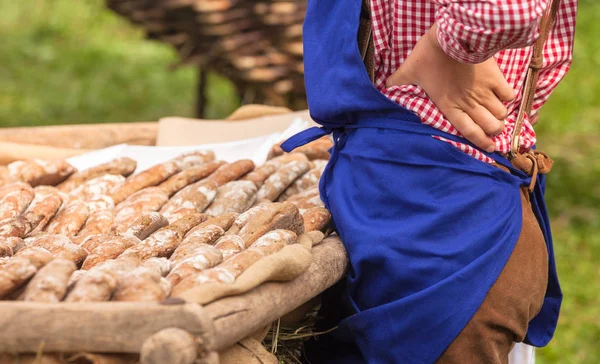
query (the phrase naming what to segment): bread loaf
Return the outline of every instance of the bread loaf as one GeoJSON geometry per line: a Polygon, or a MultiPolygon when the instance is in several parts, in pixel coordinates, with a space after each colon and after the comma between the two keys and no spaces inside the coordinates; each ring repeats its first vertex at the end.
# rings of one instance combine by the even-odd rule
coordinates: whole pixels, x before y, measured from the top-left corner
{"type": "Polygon", "coordinates": [[[86,239],[91,236],[103,234],[109,234],[114,223],[114,211],[111,209],[105,209],[103,210],[97,210],[90,214],[84,226],[80,231],[77,236],[72,239],[73,242],[79,245],[83,244],[86,239]]]}
{"type": "Polygon", "coordinates": [[[302,216],[294,205],[288,202],[276,203],[254,207],[238,217],[226,235],[239,235],[245,242],[247,248],[261,236],[272,230],[283,229],[289,230],[300,236],[304,231],[302,216]]]}
{"type": "Polygon", "coordinates": [[[59,189],[64,192],[69,192],[88,181],[107,175],[122,176],[126,177],[133,173],[138,163],[132,159],[126,157],[122,157],[106,163],[101,164],[73,174],[65,181],[58,186],[59,189]]]}
{"type": "Polygon", "coordinates": [[[139,260],[132,258],[109,260],[95,267],[84,274],[77,280],[72,289],[67,295],[65,301],[70,302],[100,302],[110,300],[116,288],[120,276],[126,272],[133,270],[141,264],[139,260]]]}
{"type": "Polygon", "coordinates": [[[213,161],[197,166],[195,166],[185,169],[169,178],[158,186],[170,197],[171,196],[188,185],[198,181],[207,177],[215,171],[221,166],[225,164],[225,162],[219,161],[220,162],[213,161]]]}
{"type": "Polygon", "coordinates": [[[304,224],[304,228],[305,232],[316,231],[320,231],[324,232],[330,224],[331,220],[331,215],[327,209],[320,207],[316,207],[306,211],[303,215],[304,224]]]}
{"type": "Polygon", "coordinates": [[[218,188],[215,198],[209,207],[205,211],[206,214],[210,216],[219,216],[229,212],[241,213],[249,209],[256,200],[257,192],[257,187],[252,181],[232,181],[218,188]]]}
{"type": "Polygon", "coordinates": [[[156,270],[151,268],[141,266],[136,268],[132,271],[126,272],[119,278],[118,285],[113,297],[113,301],[143,301],[148,302],[164,300],[170,292],[170,287],[162,282],[160,273],[156,270]]]}
{"type": "Polygon", "coordinates": [[[204,180],[188,186],[177,193],[164,205],[160,211],[164,215],[165,215],[171,223],[189,214],[203,212],[210,204],[214,199],[216,195],[218,186],[216,182],[211,180],[204,180]]]}
{"type": "Polygon", "coordinates": [[[187,169],[193,167],[201,165],[215,160],[215,153],[210,150],[204,150],[200,151],[196,151],[185,153],[171,160],[176,163],[181,170],[187,169]]]}
{"type": "Polygon", "coordinates": [[[317,207],[324,207],[324,203],[322,201],[320,197],[320,193],[318,187],[314,187],[290,197],[287,202],[294,204],[299,210],[301,214],[305,213],[308,210],[317,207]]]}
{"type": "Polygon", "coordinates": [[[43,193],[38,196],[37,192],[34,199],[25,213],[24,216],[29,222],[33,229],[28,233],[34,234],[42,231],[47,226],[48,222],[56,216],[62,205],[63,201],[61,195],[57,192],[47,193],[43,193]]]}
{"type": "Polygon", "coordinates": [[[52,253],[55,258],[61,258],[69,260],[73,262],[78,266],[80,266],[87,256],[88,252],[82,247],[72,243],[70,239],[63,235],[55,234],[44,234],[34,237],[28,238],[24,240],[27,247],[22,249],[20,253],[32,248],[33,247],[37,247],[45,249],[51,253],[52,253]]]}
{"type": "Polygon", "coordinates": [[[60,302],[65,296],[69,279],[76,268],[75,264],[72,261],[63,259],[54,259],[39,270],[28,284],[24,293],[24,301],[47,302],[51,303],[60,302]]]}
{"type": "Polygon", "coordinates": [[[238,235],[228,235],[222,237],[215,242],[215,248],[221,252],[223,256],[223,259],[227,259],[232,256],[238,253],[246,248],[246,243],[243,238],[238,235]]]}
{"type": "Polygon", "coordinates": [[[281,202],[286,200],[290,198],[290,197],[306,190],[313,187],[318,186],[319,181],[326,165],[328,161],[318,160],[312,162],[316,166],[299,178],[291,185],[290,185],[278,199],[281,202]]]}
{"type": "Polygon", "coordinates": [[[17,216],[17,217],[0,222],[0,238],[21,237],[25,237],[25,235],[31,231],[33,227],[29,221],[25,217],[21,216],[17,216]]]}
{"type": "Polygon", "coordinates": [[[209,226],[215,226],[219,227],[225,231],[229,230],[232,225],[236,219],[240,215],[236,213],[227,213],[220,216],[209,218],[207,220],[195,227],[186,234],[186,238],[193,234],[198,230],[203,229],[209,226]]]}
{"type": "Polygon", "coordinates": [[[184,259],[194,256],[196,251],[196,246],[214,245],[219,238],[224,235],[225,231],[220,227],[216,225],[209,225],[203,228],[195,230],[192,234],[187,235],[174,252],[169,259],[173,264],[175,264],[184,259]]]}
{"type": "Polygon", "coordinates": [[[31,159],[33,160],[17,161],[13,162],[8,165],[9,172],[11,176],[16,178],[21,181],[28,183],[34,187],[40,185],[56,185],[60,183],[76,171],[76,169],[64,160],[51,160],[31,159]]]}
{"type": "Polygon", "coordinates": [[[168,195],[159,187],[148,187],[133,194],[115,208],[115,229],[118,231],[122,231],[129,227],[137,218],[146,213],[158,211],[161,207],[167,203],[168,199],[168,195]]]}
{"type": "Polygon", "coordinates": [[[84,224],[89,216],[89,210],[87,205],[85,202],[78,200],[73,200],[50,221],[45,230],[48,234],[62,234],[68,237],[72,237],[76,235],[84,224]]]}
{"type": "Polygon", "coordinates": [[[172,265],[170,260],[166,258],[150,258],[142,263],[142,266],[153,269],[160,273],[163,277],[167,276],[171,270],[172,265]]]}
{"type": "Polygon", "coordinates": [[[7,238],[0,238],[0,257],[10,257],[12,256],[25,246],[24,240],[19,237],[11,237],[7,238]]]}
{"type": "Polygon", "coordinates": [[[41,268],[53,259],[52,254],[43,248],[33,248],[26,251],[22,250],[12,257],[7,260],[0,270],[0,300],[21,286],[41,268]]]}
{"type": "Polygon", "coordinates": [[[273,175],[269,176],[260,189],[257,194],[257,199],[266,199],[274,201],[298,178],[310,170],[310,163],[306,161],[294,161],[286,164],[276,171],[273,175]]]}
{"type": "Polygon", "coordinates": [[[216,182],[219,187],[231,181],[237,180],[249,173],[254,169],[255,165],[251,160],[240,160],[229,164],[223,165],[207,178],[216,182]]]}
{"type": "Polygon", "coordinates": [[[282,249],[285,245],[292,244],[297,242],[297,235],[291,231],[283,230],[276,230],[268,233],[263,236],[247,249],[231,257],[215,267],[187,277],[180,281],[173,289],[172,296],[176,297],[186,291],[193,288],[198,285],[211,282],[218,283],[233,283],[237,277],[255,263],[265,256],[273,254],[282,249]]]}
{"type": "Polygon", "coordinates": [[[67,289],[66,294],[67,294],[71,291],[75,284],[83,275],[87,273],[87,271],[83,270],[76,270],[71,275],[67,284],[67,289]]]}
{"type": "Polygon", "coordinates": [[[32,187],[24,183],[15,183],[2,187],[2,192],[3,196],[0,200],[0,221],[12,218],[22,214],[32,201],[34,197],[34,191],[32,187]]]}
{"type": "Polygon", "coordinates": [[[266,179],[285,164],[295,161],[309,161],[305,155],[297,153],[292,153],[281,156],[268,161],[248,174],[241,179],[251,181],[255,183],[258,188],[260,188],[266,179]]]}
{"type": "Polygon", "coordinates": [[[93,179],[72,188],[69,194],[83,200],[86,200],[95,196],[110,196],[112,192],[124,184],[126,180],[124,176],[118,175],[107,174],[93,179]]]}
{"type": "Polygon", "coordinates": [[[88,206],[90,213],[101,210],[114,209],[115,207],[114,202],[110,196],[104,195],[96,195],[89,198],[85,200],[85,201],[88,206]]]}
{"type": "Polygon", "coordinates": [[[88,252],[92,251],[100,245],[105,242],[111,239],[114,235],[115,234],[94,234],[96,235],[91,235],[82,240],[80,244],[78,244],[88,252]]]}
{"type": "Polygon", "coordinates": [[[81,269],[85,270],[89,270],[95,266],[108,260],[114,259],[121,255],[124,251],[133,246],[141,243],[141,240],[131,235],[118,235],[101,244],[93,250],[90,253],[82,264],[81,269]]]}
{"type": "Polygon", "coordinates": [[[181,259],[174,265],[172,270],[166,278],[170,282],[173,287],[184,279],[190,276],[198,273],[202,271],[216,266],[223,261],[223,255],[221,251],[213,246],[205,244],[186,244],[188,254],[186,257],[181,259]]]}
{"type": "Polygon", "coordinates": [[[206,220],[206,216],[202,214],[190,214],[165,227],[160,229],[138,244],[131,247],[121,254],[118,258],[125,257],[133,257],[143,261],[153,257],[169,257],[179,245],[186,233],[193,227],[206,220]]]}
{"type": "Polygon", "coordinates": [[[180,170],[176,162],[171,161],[156,165],[136,175],[130,177],[111,194],[114,202],[117,205],[124,201],[128,197],[144,188],[157,185],[176,173],[180,170]]]}
{"type": "MultiPolygon", "coordinates": [[[[130,225],[125,229],[122,232],[124,235],[131,235],[136,237],[141,240],[146,239],[149,235],[153,233],[159,229],[168,225],[168,220],[164,216],[157,212],[148,212],[139,217],[130,225]]],[[[118,228],[116,232],[121,232],[118,228]]]]}

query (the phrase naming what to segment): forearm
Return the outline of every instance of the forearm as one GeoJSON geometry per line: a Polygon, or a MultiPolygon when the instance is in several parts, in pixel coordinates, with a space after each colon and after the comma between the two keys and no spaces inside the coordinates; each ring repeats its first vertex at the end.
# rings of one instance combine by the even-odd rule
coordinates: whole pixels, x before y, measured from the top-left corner
{"type": "Polygon", "coordinates": [[[539,37],[539,24],[549,0],[489,0],[485,1],[463,0],[433,0],[441,6],[436,14],[437,36],[440,44],[446,54],[463,63],[480,63],[488,59],[501,50],[522,47],[532,44],[539,37]]]}

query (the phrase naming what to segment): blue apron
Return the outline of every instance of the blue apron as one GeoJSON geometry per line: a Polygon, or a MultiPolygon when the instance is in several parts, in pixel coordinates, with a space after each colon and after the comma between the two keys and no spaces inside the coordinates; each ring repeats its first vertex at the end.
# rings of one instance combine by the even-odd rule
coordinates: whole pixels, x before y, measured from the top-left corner
{"type": "MultiPolygon", "coordinates": [[[[374,87],[367,74],[357,44],[361,0],[309,0],[304,29],[305,80],[311,116],[323,128],[313,128],[292,137],[281,147],[288,151],[325,135],[333,134],[335,144],[320,184],[321,196],[348,251],[351,266],[340,298],[350,309],[350,315],[342,319],[337,330],[319,339],[322,350],[311,359],[314,363],[433,363],[461,331],[477,310],[508,260],[519,236],[522,224],[520,186],[529,185],[531,178],[513,167],[508,160],[497,154],[485,154],[509,169],[511,173],[475,159],[433,136],[439,136],[471,145],[466,140],[449,135],[422,124],[418,116],[389,100],[374,87]]],[[[554,334],[562,298],[556,273],[550,230],[544,199],[545,176],[540,176],[530,200],[546,241],[550,259],[548,288],[542,310],[530,324],[525,342],[537,346],[545,346],[554,334]]]]}

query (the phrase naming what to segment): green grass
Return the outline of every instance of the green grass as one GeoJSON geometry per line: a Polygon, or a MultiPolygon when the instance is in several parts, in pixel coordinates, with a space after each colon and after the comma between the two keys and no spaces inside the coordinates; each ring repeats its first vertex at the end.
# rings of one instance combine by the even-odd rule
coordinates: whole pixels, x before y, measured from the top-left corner
{"type": "MultiPolygon", "coordinates": [[[[141,32],[102,7],[102,0],[38,0],[20,1],[0,0],[0,126],[39,125],[74,123],[144,121],[171,115],[192,116],[196,70],[187,66],[169,72],[169,67],[178,61],[170,47],[144,40],[141,32]]],[[[557,262],[565,296],[562,314],[555,338],[548,347],[538,351],[538,363],[600,363],[600,211],[600,118],[600,5],[597,0],[580,0],[574,65],[571,71],[544,109],[538,131],[541,149],[548,151],[556,161],[554,170],[549,177],[548,198],[553,224],[557,262]]],[[[236,108],[237,102],[228,83],[213,76],[210,83],[208,117],[223,117],[236,108]]]]}
{"type": "Polygon", "coordinates": [[[540,148],[549,152],[556,162],[553,171],[549,176],[547,196],[550,211],[553,221],[554,242],[559,274],[565,297],[556,335],[548,347],[538,351],[538,363],[600,363],[600,182],[600,101],[600,40],[598,36],[600,32],[600,3],[594,0],[580,1],[573,67],[542,112],[538,131],[540,148]]]}
{"type": "MultiPolygon", "coordinates": [[[[169,67],[178,61],[175,53],[169,46],[143,40],[143,34],[124,20],[103,8],[101,0],[41,0],[17,1],[2,0],[0,4],[0,85],[0,126],[67,124],[72,123],[146,121],[169,115],[190,116],[194,114],[195,81],[197,70],[192,67],[184,67],[169,72],[169,67]]],[[[236,101],[227,82],[212,76],[209,98],[212,102],[207,112],[208,117],[224,116],[235,108],[236,101]]]]}

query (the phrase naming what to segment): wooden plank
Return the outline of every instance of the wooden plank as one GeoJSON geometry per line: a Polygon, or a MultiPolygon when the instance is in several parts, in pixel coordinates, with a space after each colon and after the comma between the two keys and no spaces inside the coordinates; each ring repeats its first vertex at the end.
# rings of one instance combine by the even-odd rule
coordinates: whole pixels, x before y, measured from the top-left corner
{"type": "Polygon", "coordinates": [[[215,330],[214,345],[214,350],[222,350],[230,346],[257,331],[300,306],[336,283],[346,271],[348,263],[347,254],[340,239],[336,237],[329,237],[313,248],[313,263],[307,272],[290,282],[278,282],[266,283],[243,295],[222,299],[205,306],[205,313],[212,318],[215,330]]]}
{"type": "Polygon", "coordinates": [[[192,304],[164,305],[153,303],[132,302],[82,303],[70,303],[50,304],[44,303],[4,301],[0,303],[0,352],[36,352],[43,346],[45,352],[139,353],[144,341],[163,329],[174,327],[187,331],[199,338],[197,342],[207,346],[203,350],[210,351],[213,335],[212,323],[200,305],[192,304]]]}
{"type": "Polygon", "coordinates": [[[52,126],[4,128],[0,129],[0,141],[48,146],[57,148],[78,149],[98,149],[122,143],[137,145],[154,145],[158,126],[157,122],[137,122],[135,123],[118,123],[52,126]]]}

